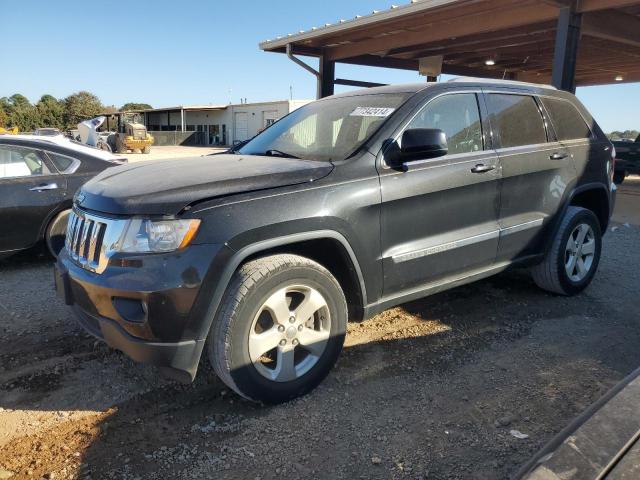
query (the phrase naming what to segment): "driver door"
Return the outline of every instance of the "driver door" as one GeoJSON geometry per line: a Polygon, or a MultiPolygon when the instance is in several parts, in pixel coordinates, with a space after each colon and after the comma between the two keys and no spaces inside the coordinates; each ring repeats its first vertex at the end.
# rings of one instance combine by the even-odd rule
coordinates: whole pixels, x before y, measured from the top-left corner
{"type": "Polygon", "coordinates": [[[481,99],[476,92],[446,94],[430,100],[404,128],[390,147],[399,150],[402,131],[412,128],[441,129],[447,136],[449,154],[435,159],[410,161],[405,167],[383,167],[380,172],[382,202],[381,221],[381,233],[384,276],[384,300],[410,296],[439,283],[445,283],[492,266],[496,258],[499,235],[499,188],[500,172],[498,159],[489,142],[488,128],[481,115],[481,99]]]}

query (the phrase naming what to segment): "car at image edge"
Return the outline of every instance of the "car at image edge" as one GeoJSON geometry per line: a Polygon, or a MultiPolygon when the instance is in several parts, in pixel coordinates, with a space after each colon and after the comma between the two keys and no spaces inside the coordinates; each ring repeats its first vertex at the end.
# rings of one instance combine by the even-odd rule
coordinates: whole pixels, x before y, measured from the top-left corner
{"type": "Polygon", "coordinates": [[[56,263],[56,288],[86,330],[138,361],[157,364],[166,375],[185,381],[193,380],[204,351],[219,378],[245,398],[268,403],[281,403],[310,391],[328,374],[342,350],[347,320],[365,319],[393,306],[501,272],[512,266],[530,266],[537,285],[557,295],[575,295],[588,286],[595,274],[614,201],[612,144],[575,96],[551,87],[513,82],[466,80],[443,83],[379,87],[332,96],[298,108],[232,154],[110,168],[83,186],[76,199],[64,248],[56,263]]]}
{"type": "Polygon", "coordinates": [[[20,135],[0,136],[0,226],[0,259],[31,247],[44,239],[50,253],[55,256],[64,245],[64,237],[74,194],[82,184],[98,173],[123,161],[112,155],[106,156],[99,150],[72,148],[66,145],[72,142],[51,140],[55,137],[42,137],[20,135]]]}
{"type": "Polygon", "coordinates": [[[627,176],[633,174],[640,175],[640,134],[635,140],[627,139],[612,142],[614,146],[616,154],[614,181],[618,185],[622,184],[627,176]]]}

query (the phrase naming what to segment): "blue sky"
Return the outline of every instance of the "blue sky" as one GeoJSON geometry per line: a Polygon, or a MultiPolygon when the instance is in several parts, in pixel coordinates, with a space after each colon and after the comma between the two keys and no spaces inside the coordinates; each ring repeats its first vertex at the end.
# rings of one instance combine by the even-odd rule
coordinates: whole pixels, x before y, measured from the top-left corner
{"type": "MultiPolygon", "coordinates": [[[[284,55],[264,53],[257,48],[260,41],[304,29],[388,8],[392,0],[300,0],[184,1],[125,2],[118,4],[98,4],[73,0],[58,1],[29,0],[10,3],[11,7],[3,9],[0,88],[0,97],[20,92],[35,102],[45,92],[61,98],[84,88],[98,95],[104,104],[119,106],[128,101],[147,102],[156,107],[183,104],[223,104],[245,98],[251,101],[286,99],[292,86],[294,98],[314,98],[315,78],[291,62],[284,55]]],[[[578,95],[605,130],[640,129],[640,84],[579,88],[578,95]]],[[[417,73],[338,65],[337,76],[386,83],[424,81],[417,73]]]]}

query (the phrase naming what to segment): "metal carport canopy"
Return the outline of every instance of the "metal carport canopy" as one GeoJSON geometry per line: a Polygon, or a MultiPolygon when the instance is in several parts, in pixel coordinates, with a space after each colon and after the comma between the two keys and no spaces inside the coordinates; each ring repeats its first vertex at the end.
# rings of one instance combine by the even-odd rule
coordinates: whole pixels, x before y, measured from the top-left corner
{"type": "Polygon", "coordinates": [[[560,88],[571,91],[580,86],[640,81],[640,0],[417,0],[412,3],[354,18],[266,41],[259,45],[263,51],[288,53],[293,60],[299,61],[294,54],[319,57],[319,70],[314,72],[318,78],[318,97],[332,95],[335,84],[370,86],[374,83],[335,78],[335,63],[342,63],[412,70],[419,70],[420,65],[439,65],[437,73],[518,80],[540,83],[551,83],[560,88]]]}

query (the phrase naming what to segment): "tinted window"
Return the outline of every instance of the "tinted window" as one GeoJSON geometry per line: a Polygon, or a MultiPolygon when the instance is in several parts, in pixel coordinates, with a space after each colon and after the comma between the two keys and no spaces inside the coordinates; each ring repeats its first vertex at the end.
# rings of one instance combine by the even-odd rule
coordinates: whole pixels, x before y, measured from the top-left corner
{"type": "Polygon", "coordinates": [[[0,146],[0,178],[23,177],[37,175],[42,175],[49,174],[50,172],[39,153],[33,150],[16,147],[0,146]]]}
{"type": "Polygon", "coordinates": [[[502,148],[539,144],[547,141],[545,128],[541,114],[533,97],[529,96],[502,94],[488,94],[488,100],[493,130],[498,134],[502,148]]]}
{"type": "Polygon", "coordinates": [[[56,154],[52,152],[48,152],[49,157],[58,171],[65,172],[75,163],[74,159],[63,155],[56,154]]]}
{"type": "Polygon", "coordinates": [[[421,128],[440,129],[446,133],[448,142],[449,154],[456,154],[473,152],[483,150],[483,141],[481,124],[477,100],[475,94],[453,94],[439,97],[428,103],[426,107],[410,122],[407,128],[421,128]]]}
{"type": "Polygon", "coordinates": [[[558,138],[558,140],[569,140],[591,138],[591,131],[581,115],[574,105],[567,101],[557,99],[543,98],[541,100],[549,114],[558,138]]]}

